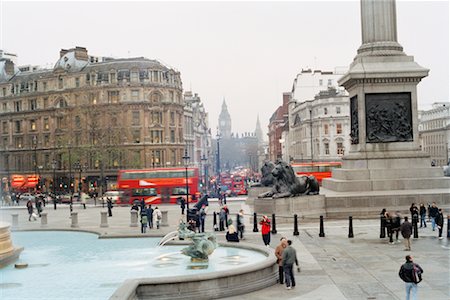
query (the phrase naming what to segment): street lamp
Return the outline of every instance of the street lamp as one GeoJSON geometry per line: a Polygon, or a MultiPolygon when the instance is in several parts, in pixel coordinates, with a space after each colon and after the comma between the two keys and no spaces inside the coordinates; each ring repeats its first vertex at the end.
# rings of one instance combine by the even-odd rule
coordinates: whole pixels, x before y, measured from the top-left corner
{"type": "Polygon", "coordinates": [[[182,157],[184,162],[185,167],[185,171],[186,189],[186,207],[187,211],[186,216],[187,226],[189,226],[189,197],[188,174],[188,166],[190,157],[188,156],[187,147],[185,150],[184,156],[182,157]]]}
{"type": "MultiPolygon", "coordinates": [[[[33,136],[34,155],[34,164],[35,176],[37,176],[37,137],[35,136],[33,136]]],[[[36,184],[35,191],[37,191],[37,188],[38,184],[36,184]]],[[[39,179],[38,177],[38,181],[39,183],[39,179]]]]}
{"type": "Polygon", "coordinates": [[[56,183],[56,173],[57,161],[53,159],[51,166],[53,170],[53,196],[54,208],[56,211],[56,189],[55,191],[56,183]]]}
{"type": "Polygon", "coordinates": [[[204,154],[203,154],[201,158],[201,170],[202,168],[202,164],[203,162],[202,178],[203,191],[207,191],[206,184],[206,163],[207,159],[204,154]]]}
{"type": "Polygon", "coordinates": [[[218,131],[216,136],[217,144],[217,164],[216,169],[218,174],[217,175],[219,186],[221,182],[221,171],[220,154],[220,140],[221,136],[219,132],[218,131]]]}
{"type": "Polygon", "coordinates": [[[310,136],[311,152],[311,162],[313,162],[313,134],[312,136],[313,132],[313,128],[312,115],[312,110],[310,107],[309,111],[310,115],[310,136]]]}

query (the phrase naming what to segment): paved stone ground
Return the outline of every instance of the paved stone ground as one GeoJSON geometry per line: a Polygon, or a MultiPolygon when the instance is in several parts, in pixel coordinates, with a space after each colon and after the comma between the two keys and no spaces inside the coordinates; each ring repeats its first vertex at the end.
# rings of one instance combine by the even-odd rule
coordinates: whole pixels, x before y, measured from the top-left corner
{"type": "MultiPolygon", "coordinates": [[[[354,239],[348,239],[348,220],[325,220],[325,237],[319,237],[318,220],[301,221],[299,226],[300,236],[293,236],[293,224],[282,224],[277,227],[278,233],[272,236],[271,247],[275,248],[283,235],[293,240],[301,268],[301,272],[295,274],[297,285],[294,290],[286,290],[283,285],[278,284],[256,292],[226,299],[275,299],[273,298],[314,300],[325,299],[356,299],[405,299],[404,285],[397,274],[406,254],[411,253],[424,270],[423,280],[419,285],[419,299],[444,300],[450,299],[450,239],[437,240],[437,231],[432,232],[430,222],[428,227],[419,230],[419,238],[412,241],[412,252],[403,251],[404,247],[400,236],[400,242],[390,245],[388,239],[379,239],[379,220],[354,220],[354,239]]],[[[99,205],[89,204],[85,210],[78,204],[74,204],[74,211],[78,212],[79,230],[91,230],[107,236],[127,235],[140,236],[164,235],[169,232],[176,230],[176,225],[181,217],[179,207],[171,205],[161,205],[160,209],[168,211],[170,226],[152,230],[145,234],[140,234],[140,227],[130,227],[130,218],[129,207],[114,207],[112,217],[108,218],[109,228],[100,228],[100,211],[106,210],[99,205]]],[[[55,211],[52,204],[44,208],[48,215],[48,224],[45,229],[57,229],[72,230],[69,206],[62,203],[55,211]]],[[[12,213],[19,213],[19,225],[17,230],[26,230],[41,229],[40,220],[29,222],[25,206],[23,202],[20,207],[4,207],[0,209],[0,220],[12,223],[12,213]]],[[[228,199],[228,204],[233,220],[239,209],[243,208],[250,216],[252,212],[242,199],[228,199]]],[[[261,233],[252,233],[253,227],[250,223],[251,217],[246,216],[246,242],[262,244],[261,233]]],[[[218,211],[218,203],[211,199],[206,229],[212,231],[212,211],[218,211]]],[[[218,239],[224,241],[224,233],[218,232],[218,239]]]]}

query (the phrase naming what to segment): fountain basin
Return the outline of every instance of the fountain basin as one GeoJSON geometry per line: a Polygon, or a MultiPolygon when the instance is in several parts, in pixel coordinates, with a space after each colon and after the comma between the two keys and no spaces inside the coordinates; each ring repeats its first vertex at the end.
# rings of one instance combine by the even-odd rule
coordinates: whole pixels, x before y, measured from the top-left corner
{"type": "MultiPolygon", "coordinates": [[[[138,278],[126,280],[116,291],[110,298],[114,300],[123,299],[131,300],[152,299],[214,299],[233,296],[247,293],[267,287],[276,283],[278,275],[278,266],[276,263],[276,258],[272,250],[265,247],[244,243],[235,244],[219,243],[220,247],[238,248],[263,253],[267,258],[264,260],[245,267],[237,267],[232,269],[193,275],[185,275],[168,277],[150,278],[138,278]]],[[[188,244],[186,243],[175,243],[178,244],[188,244]]]]}

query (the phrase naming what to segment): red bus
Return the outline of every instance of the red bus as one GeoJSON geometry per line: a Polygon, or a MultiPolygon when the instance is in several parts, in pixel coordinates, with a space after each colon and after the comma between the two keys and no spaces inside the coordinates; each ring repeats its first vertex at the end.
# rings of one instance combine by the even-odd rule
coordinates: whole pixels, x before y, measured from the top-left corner
{"type": "MultiPolygon", "coordinates": [[[[130,170],[120,170],[118,176],[117,184],[119,190],[124,192],[124,199],[119,202],[132,204],[135,201],[144,198],[145,204],[177,203],[177,199],[184,196],[186,198],[186,168],[156,168],[154,169],[130,170]]],[[[189,202],[196,202],[199,197],[199,173],[197,168],[188,168],[187,173],[187,181],[189,196],[189,202]]]]}
{"type": "Polygon", "coordinates": [[[323,178],[330,178],[332,175],[332,169],[337,168],[342,168],[342,162],[309,162],[307,163],[292,163],[291,165],[294,171],[297,176],[306,175],[314,175],[321,185],[323,178]]]}
{"type": "Polygon", "coordinates": [[[238,174],[236,174],[231,176],[232,180],[232,182],[231,193],[235,195],[247,195],[248,193],[245,180],[245,176],[242,176],[238,174]]]}

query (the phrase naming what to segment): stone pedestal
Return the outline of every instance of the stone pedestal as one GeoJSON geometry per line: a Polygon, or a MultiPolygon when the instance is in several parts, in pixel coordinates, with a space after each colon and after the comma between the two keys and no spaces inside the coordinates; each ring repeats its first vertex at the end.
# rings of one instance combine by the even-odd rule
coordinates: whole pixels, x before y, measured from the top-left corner
{"type": "Polygon", "coordinates": [[[254,211],[259,215],[263,214],[270,216],[273,212],[276,216],[276,220],[277,224],[288,223],[293,223],[293,217],[295,213],[301,218],[318,217],[326,214],[325,206],[325,196],[321,195],[310,195],[306,196],[302,196],[283,198],[276,199],[268,198],[254,199],[254,211]]]}
{"type": "Polygon", "coordinates": [[[46,212],[42,212],[41,215],[41,227],[46,227],[47,225],[47,214],[46,212]]]}
{"type": "Polygon", "coordinates": [[[137,227],[138,225],[138,212],[134,210],[133,209],[130,213],[130,227],[137,227]]]}
{"type": "Polygon", "coordinates": [[[71,215],[71,227],[73,228],[77,228],[79,227],[78,222],[78,213],[76,212],[72,212],[71,215]]]}
{"type": "Polygon", "coordinates": [[[14,214],[10,215],[12,216],[12,229],[14,229],[18,227],[19,226],[18,215],[19,214],[14,214]]]}
{"type": "Polygon", "coordinates": [[[102,211],[100,212],[101,216],[101,222],[100,227],[109,227],[108,222],[107,211],[102,211]]]}
{"type": "Polygon", "coordinates": [[[169,226],[168,219],[168,211],[162,211],[161,210],[162,214],[161,226],[169,226]]]}
{"type": "Polygon", "coordinates": [[[248,190],[248,196],[246,200],[246,204],[249,205],[254,205],[254,202],[260,194],[270,191],[272,189],[271,185],[270,187],[250,187],[248,190]]]}

